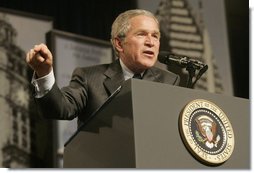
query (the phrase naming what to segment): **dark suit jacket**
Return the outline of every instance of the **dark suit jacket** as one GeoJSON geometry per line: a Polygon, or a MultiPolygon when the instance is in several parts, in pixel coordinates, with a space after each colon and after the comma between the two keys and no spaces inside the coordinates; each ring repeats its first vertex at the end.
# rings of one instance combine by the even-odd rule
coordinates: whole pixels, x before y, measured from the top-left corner
{"type": "MultiPolygon", "coordinates": [[[[124,82],[124,78],[121,66],[119,60],[117,60],[112,63],[94,66],[90,67],[78,68],[74,70],[69,86],[64,87],[60,90],[55,82],[52,89],[43,97],[36,100],[38,106],[43,115],[48,118],[57,119],[63,119],[70,120],[78,116],[78,128],[86,119],[90,115],[105,102],[108,97],[124,82]]],[[[178,85],[180,80],[179,76],[173,73],[166,71],[160,69],[153,66],[144,73],[143,80],[165,83],[173,85],[178,85]]]]}

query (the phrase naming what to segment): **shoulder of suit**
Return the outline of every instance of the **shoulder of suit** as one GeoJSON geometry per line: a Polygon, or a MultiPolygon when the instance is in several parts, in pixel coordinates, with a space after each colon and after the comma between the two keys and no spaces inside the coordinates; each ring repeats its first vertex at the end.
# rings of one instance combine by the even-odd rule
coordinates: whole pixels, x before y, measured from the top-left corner
{"type": "Polygon", "coordinates": [[[109,64],[98,64],[100,65],[95,65],[84,67],[79,67],[75,68],[74,72],[75,71],[85,72],[88,73],[86,72],[91,72],[95,71],[100,72],[104,71],[108,68],[109,64]]]}
{"type": "Polygon", "coordinates": [[[164,74],[165,75],[178,76],[178,75],[168,70],[165,70],[154,66],[154,67],[151,68],[152,71],[156,73],[164,74]]]}
{"type": "Polygon", "coordinates": [[[157,74],[159,81],[163,83],[171,84],[175,85],[179,85],[180,80],[180,76],[170,71],[162,69],[157,67],[154,67],[150,69],[154,72],[151,73],[157,74]]]}

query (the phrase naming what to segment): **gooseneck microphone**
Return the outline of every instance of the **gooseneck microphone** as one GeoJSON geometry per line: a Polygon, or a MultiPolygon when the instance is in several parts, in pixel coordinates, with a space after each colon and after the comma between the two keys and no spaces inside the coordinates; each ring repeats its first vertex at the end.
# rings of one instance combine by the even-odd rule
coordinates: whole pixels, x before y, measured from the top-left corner
{"type": "Polygon", "coordinates": [[[189,58],[190,57],[182,56],[178,56],[166,51],[160,51],[158,57],[158,61],[164,64],[169,65],[173,64],[178,66],[182,68],[186,68],[186,69],[189,73],[189,79],[188,77],[187,87],[189,88],[193,88],[198,79],[207,71],[208,67],[208,65],[204,64],[204,63],[198,60],[189,58]],[[194,82],[192,82],[192,78],[194,77],[195,73],[196,70],[200,70],[199,71],[194,82]]]}
{"type": "Polygon", "coordinates": [[[169,65],[174,64],[183,68],[187,67],[191,62],[195,69],[199,70],[199,69],[207,70],[208,66],[202,62],[197,60],[191,59],[185,56],[178,56],[170,53],[170,52],[164,51],[160,51],[158,57],[159,62],[163,63],[167,65],[169,65]]]}

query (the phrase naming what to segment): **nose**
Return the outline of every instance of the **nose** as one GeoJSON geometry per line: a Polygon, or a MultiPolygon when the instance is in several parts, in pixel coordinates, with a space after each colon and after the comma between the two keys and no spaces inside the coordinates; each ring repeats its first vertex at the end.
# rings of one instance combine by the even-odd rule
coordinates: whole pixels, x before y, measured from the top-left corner
{"type": "Polygon", "coordinates": [[[154,46],[154,41],[152,36],[150,35],[149,34],[146,38],[145,42],[145,46],[146,45],[151,47],[154,46]]]}

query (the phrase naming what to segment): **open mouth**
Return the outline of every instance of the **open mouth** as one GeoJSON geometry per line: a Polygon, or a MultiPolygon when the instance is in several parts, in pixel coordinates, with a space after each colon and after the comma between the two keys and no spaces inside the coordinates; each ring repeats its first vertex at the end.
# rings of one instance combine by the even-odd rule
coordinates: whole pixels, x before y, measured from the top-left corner
{"type": "Polygon", "coordinates": [[[143,53],[147,55],[152,56],[154,55],[154,52],[152,51],[144,51],[143,53]]]}

